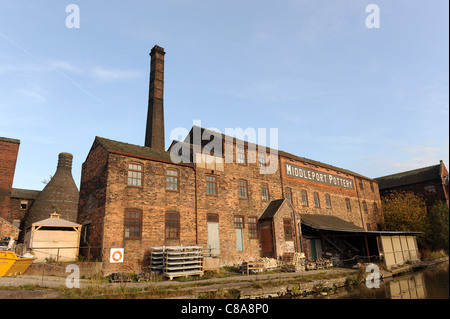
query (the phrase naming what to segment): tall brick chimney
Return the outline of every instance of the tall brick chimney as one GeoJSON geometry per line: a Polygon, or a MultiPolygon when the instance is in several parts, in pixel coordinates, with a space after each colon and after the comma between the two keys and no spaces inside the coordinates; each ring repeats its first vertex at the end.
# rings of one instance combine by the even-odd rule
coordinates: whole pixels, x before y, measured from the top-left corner
{"type": "Polygon", "coordinates": [[[151,60],[149,90],[148,110],[146,131],[145,146],[163,150],[165,150],[164,125],[164,110],[163,103],[164,81],[164,57],[165,53],[163,48],[155,45],[150,52],[151,60]]]}

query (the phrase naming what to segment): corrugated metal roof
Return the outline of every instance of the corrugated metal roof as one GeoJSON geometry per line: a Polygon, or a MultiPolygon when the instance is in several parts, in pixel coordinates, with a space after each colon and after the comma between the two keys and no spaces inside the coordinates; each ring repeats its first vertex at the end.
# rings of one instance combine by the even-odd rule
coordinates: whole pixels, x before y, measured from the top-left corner
{"type": "Polygon", "coordinates": [[[327,230],[354,231],[364,231],[364,229],[362,228],[335,216],[314,214],[300,214],[302,223],[308,226],[312,227],[316,229],[327,230]]]}
{"type": "Polygon", "coordinates": [[[362,228],[335,216],[326,215],[306,214],[301,214],[301,223],[305,225],[313,228],[319,230],[348,233],[370,235],[388,235],[392,236],[405,235],[413,235],[420,234],[420,232],[408,231],[367,231],[362,228]]]}

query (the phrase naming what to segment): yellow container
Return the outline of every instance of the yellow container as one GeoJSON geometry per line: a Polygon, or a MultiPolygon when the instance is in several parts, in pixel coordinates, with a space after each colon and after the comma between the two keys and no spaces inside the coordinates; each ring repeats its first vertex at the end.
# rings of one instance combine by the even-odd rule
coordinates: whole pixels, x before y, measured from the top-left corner
{"type": "Polygon", "coordinates": [[[36,258],[22,258],[17,256],[14,252],[10,251],[0,251],[0,277],[5,276],[11,276],[23,274],[29,266],[36,258]]]}

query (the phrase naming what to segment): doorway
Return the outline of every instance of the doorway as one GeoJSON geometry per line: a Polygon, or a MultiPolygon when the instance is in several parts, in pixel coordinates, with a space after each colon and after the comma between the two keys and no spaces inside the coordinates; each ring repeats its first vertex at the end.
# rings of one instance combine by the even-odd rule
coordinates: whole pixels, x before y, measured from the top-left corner
{"type": "Polygon", "coordinates": [[[220,251],[219,222],[219,218],[217,214],[208,214],[207,217],[207,242],[210,254],[213,255],[220,255],[220,251]]]}

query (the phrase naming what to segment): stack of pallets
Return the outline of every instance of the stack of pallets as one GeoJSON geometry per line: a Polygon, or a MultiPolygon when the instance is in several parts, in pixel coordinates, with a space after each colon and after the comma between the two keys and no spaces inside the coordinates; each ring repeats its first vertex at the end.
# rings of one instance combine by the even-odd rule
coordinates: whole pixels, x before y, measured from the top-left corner
{"type": "Polygon", "coordinates": [[[203,276],[203,248],[200,246],[164,246],[160,247],[152,247],[150,255],[150,265],[152,272],[161,273],[171,280],[175,277],[195,275],[203,276]]]}

